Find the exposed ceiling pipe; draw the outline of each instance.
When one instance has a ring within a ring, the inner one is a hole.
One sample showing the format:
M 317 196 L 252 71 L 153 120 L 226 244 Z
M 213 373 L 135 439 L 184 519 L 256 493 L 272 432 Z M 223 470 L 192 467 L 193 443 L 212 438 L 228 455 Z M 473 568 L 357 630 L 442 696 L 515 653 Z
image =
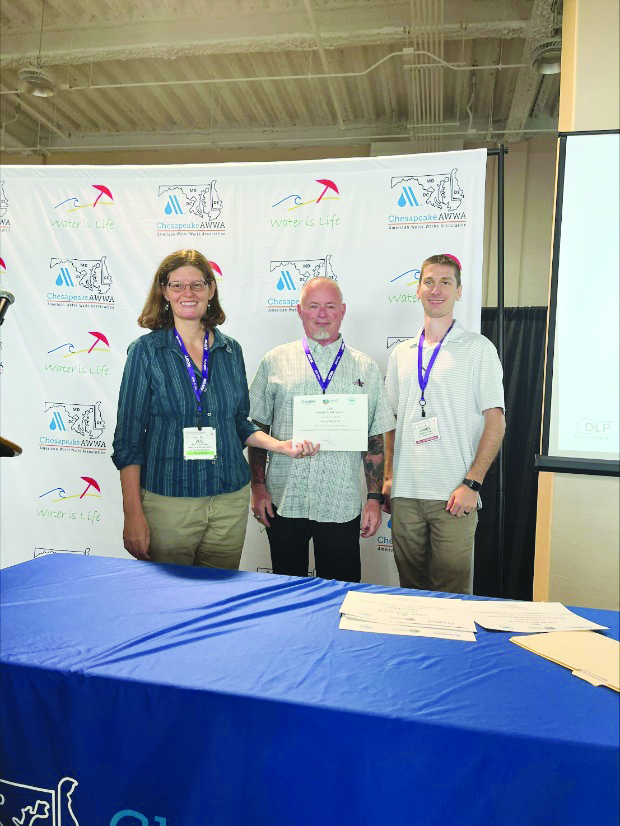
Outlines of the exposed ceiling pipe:
M 39 112 L 22 98 L 19 96 L 20 92 L 13 92 L 9 90 L 4 90 L 2 86 L 0 86 L 0 94 L 9 94 L 9 99 L 13 100 L 20 105 L 22 109 L 33 117 L 39 123 L 64 140 L 69 140 L 69 137 L 60 130 L 47 118 Z
M 156 81 L 110 84 L 91 84 L 82 86 L 60 85 L 60 89 L 73 92 L 103 89 L 145 87 L 180 86 L 184 85 L 188 86 L 208 84 L 264 82 L 299 80 L 327 80 L 334 78 L 361 77 L 369 73 L 388 60 L 395 57 L 419 55 L 425 55 L 435 60 L 436 64 L 430 63 L 405 65 L 406 69 L 426 69 L 446 67 L 456 71 L 466 71 L 497 70 L 529 67 L 529 63 L 471 66 L 447 63 L 430 52 L 422 50 L 405 49 L 401 51 L 391 53 L 363 71 L 320 74 L 311 74 L 295 75 L 230 78 L 216 78 L 170 81 Z M 0 90 L 0 95 L 8 94 L 15 95 L 20 94 L 20 90 Z
M 472 108 L 475 96 L 476 87 L 477 83 L 475 74 L 471 74 L 471 95 L 467 105 L 465 108 L 469 116 L 469 125 L 468 129 L 471 131 L 475 131 L 473 127 L 473 110 Z
M 184 148 L 189 149 L 236 147 L 241 145 L 241 141 L 218 141 L 215 145 L 213 139 L 200 142 L 160 144 L 144 144 L 77 146 L 51 146 L 44 148 L 47 154 L 63 152 L 76 152 L 136 150 L 149 149 L 159 150 Z M 319 143 L 328 145 L 332 142 L 380 140 L 390 140 L 396 143 L 400 140 L 410 142 L 410 135 L 397 136 L 393 134 L 386 135 L 342 136 L 334 136 L 319 138 L 249 140 L 242 145 L 251 147 L 262 144 L 296 144 Z M 447 138 L 465 136 L 470 138 L 479 136 L 483 142 L 491 142 L 487 130 L 476 130 L 474 134 L 468 131 L 443 131 L 424 133 L 416 137 L 423 138 L 439 136 Z M 557 128 L 533 128 L 514 130 L 493 130 L 493 135 L 520 134 L 557 134 Z M 42 146 L 33 147 L 7 148 L 6 153 L 13 153 L 42 152 Z
M 313 36 L 317 45 L 320 57 L 325 73 L 324 77 L 328 78 L 327 82 L 339 127 L 343 130 L 345 127 L 340 104 L 336 88 L 332 81 L 332 77 L 329 73 L 329 66 L 321 38 L 317 28 L 310 0 L 304 0 L 304 4 L 309 18 Z
M 17 121 L 20 115 L 21 111 L 21 103 L 16 104 L 14 116 L 9 120 L 3 121 L 1 126 L 0 133 L 0 150 L 3 151 L 5 150 L 5 141 L 6 127 L 11 125 Z

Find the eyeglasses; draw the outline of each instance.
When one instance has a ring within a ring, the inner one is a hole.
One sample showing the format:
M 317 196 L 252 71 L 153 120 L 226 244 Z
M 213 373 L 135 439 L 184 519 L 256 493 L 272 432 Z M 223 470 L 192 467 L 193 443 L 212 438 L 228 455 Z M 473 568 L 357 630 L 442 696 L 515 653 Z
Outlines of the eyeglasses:
M 170 282 L 166 285 L 172 292 L 181 293 L 188 287 L 194 292 L 202 292 L 211 281 L 195 281 L 193 282 Z

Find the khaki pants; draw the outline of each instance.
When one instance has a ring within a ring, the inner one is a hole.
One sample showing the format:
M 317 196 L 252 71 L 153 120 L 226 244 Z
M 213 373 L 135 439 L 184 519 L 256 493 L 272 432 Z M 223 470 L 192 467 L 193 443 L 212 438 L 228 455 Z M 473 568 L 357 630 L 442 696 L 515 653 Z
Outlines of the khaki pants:
M 398 570 L 401 587 L 456 593 L 471 594 L 473 587 L 473 553 L 474 537 L 478 519 L 476 509 L 459 518 L 446 511 L 447 501 L 400 498 L 394 498 L 392 502 L 392 535 L 394 555 Z
M 142 489 L 142 506 L 150 531 L 149 555 L 152 561 L 185 565 L 204 566 L 226 569 L 238 569 L 245 537 L 250 499 L 250 484 L 236 492 L 203 498 L 162 496 Z

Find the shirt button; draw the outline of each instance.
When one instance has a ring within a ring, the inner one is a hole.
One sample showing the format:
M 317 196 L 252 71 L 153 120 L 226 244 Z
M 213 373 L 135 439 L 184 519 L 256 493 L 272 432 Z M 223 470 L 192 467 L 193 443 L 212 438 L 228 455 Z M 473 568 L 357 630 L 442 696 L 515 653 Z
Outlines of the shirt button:
M 209 413 L 208 411 L 207 416 L 210 417 L 211 415 L 210 411 Z

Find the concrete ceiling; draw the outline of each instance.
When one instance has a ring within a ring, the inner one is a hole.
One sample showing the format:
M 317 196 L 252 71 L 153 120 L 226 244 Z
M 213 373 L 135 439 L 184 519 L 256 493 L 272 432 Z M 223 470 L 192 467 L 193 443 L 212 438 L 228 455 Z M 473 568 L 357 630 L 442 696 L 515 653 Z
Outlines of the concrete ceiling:
M 422 152 L 484 141 L 515 141 L 556 129 L 560 75 L 541 76 L 530 68 L 530 49 L 560 31 L 559 0 L 6 0 L 0 8 L 0 88 L 2 149 L 23 154 L 124 149 L 221 148 L 401 143 Z M 54 97 L 42 98 L 18 92 L 18 70 L 37 65 L 52 73 L 59 89 Z

